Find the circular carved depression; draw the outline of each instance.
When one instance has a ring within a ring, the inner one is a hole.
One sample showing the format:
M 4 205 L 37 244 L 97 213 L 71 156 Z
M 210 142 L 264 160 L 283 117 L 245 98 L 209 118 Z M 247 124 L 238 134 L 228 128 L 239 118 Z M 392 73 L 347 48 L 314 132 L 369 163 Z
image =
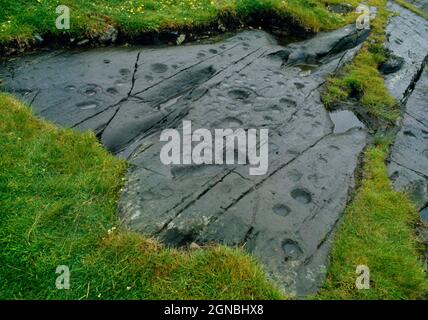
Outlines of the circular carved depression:
M 302 83 L 296 82 L 294 84 L 297 89 L 299 89 L 299 90 L 304 88 L 306 86 Z
M 88 101 L 89 102 L 85 102 L 77 103 L 76 106 L 82 110 L 87 110 L 94 109 L 98 107 L 98 104 L 96 102 Z
M 295 169 L 291 170 L 288 174 L 289 178 L 294 182 L 298 182 L 303 176 L 303 174 L 297 170 Z
M 297 106 L 297 103 L 293 100 L 286 98 L 281 98 L 279 102 L 280 102 L 280 104 L 286 105 L 288 107 L 293 107 L 293 108 Z
M 112 88 L 108 88 L 106 91 L 110 94 L 114 94 L 112 95 L 117 94 L 119 93 L 117 89 L 113 87 L 110 87 Z
M 65 90 L 70 91 L 75 91 L 76 89 L 77 88 L 73 85 L 69 85 L 65 87 Z
M 310 193 L 304 189 L 298 188 L 291 191 L 291 197 L 297 201 L 298 202 L 303 204 L 307 204 L 311 202 L 312 201 L 312 197 Z
M 290 209 L 289 207 L 283 204 L 278 204 L 274 205 L 273 209 L 272 209 L 274 213 L 280 216 L 285 217 L 289 214 L 291 210 Z
M 293 260 L 297 260 L 303 253 L 303 252 L 299 245 L 296 241 L 290 239 L 286 239 L 282 244 L 282 248 L 284 252 L 285 256 L 285 261 Z
M 156 63 L 151 65 L 151 70 L 156 73 L 163 73 L 167 71 L 168 67 L 167 65 L 160 63 Z
M 97 94 L 96 90 L 92 89 L 86 89 L 85 92 L 86 95 L 91 96 L 95 95 Z
M 224 119 L 223 119 L 219 127 L 220 128 L 228 129 L 229 128 L 238 128 L 242 126 L 243 124 L 244 123 L 240 120 L 234 117 L 228 117 Z
M 94 96 L 102 92 L 102 88 L 95 84 L 87 84 L 79 89 L 79 92 L 84 95 L 90 97 Z
M 251 91 L 239 88 L 235 88 L 237 89 L 230 90 L 228 93 L 228 96 L 233 99 L 238 100 L 247 100 L 251 95 Z
M 122 76 L 127 76 L 131 74 L 131 71 L 129 69 L 123 68 L 124 69 L 120 69 L 119 72 Z

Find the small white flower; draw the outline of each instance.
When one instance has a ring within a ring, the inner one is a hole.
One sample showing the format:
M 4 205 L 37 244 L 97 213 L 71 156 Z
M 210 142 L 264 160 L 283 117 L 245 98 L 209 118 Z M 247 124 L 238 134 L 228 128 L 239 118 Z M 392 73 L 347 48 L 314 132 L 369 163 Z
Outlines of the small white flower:
M 107 231 L 107 232 L 109 235 L 113 233 L 116 229 L 116 227 L 112 227 L 112 228 Z

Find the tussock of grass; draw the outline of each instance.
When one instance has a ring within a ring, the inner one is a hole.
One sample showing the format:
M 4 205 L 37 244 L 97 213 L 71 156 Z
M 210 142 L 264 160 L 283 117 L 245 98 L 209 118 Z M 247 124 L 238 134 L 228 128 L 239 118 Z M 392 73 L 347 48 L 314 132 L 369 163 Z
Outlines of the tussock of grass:
M 327 83 L 326 90 L 323 94 L 323 101 L 328 109 L 351 97 L 357 98 L 367 110 L 371 116 L 393 123 L 398 119 L 400 112 L 395 100 L 389 93 L 384 84 L 384 78 L 379 74 L 378 65 L 384 60 L 380 57 L 378 57 L 365 46 L 361 50 L 352 63 L 345 67 L 341 76 L 329 78 Z
M 377 145 L 368 149 L 365 153 L 364 174 L 362 184 L 354 199 L 345 212 L 344 219 L 336 235 L 331 254 L 331 264 L 326 283 L 317 298 L 322 299 L 413 299 L 420 298 L 428 291 L 428 284 L 417 241 L 413 228 L 418 216 L 416 210 L 405 194 L 393 190 L 388 177 L 385 161 L 388 151 L 388 143 L 382 142 Z M 358 290 L 355 286 L 357 265 L 365 265 L 370 268 L 371 288 L 367 290 Z
M 36 1 L 16 0 L 2 0 L 2 9 L 0 13 L 0 44 L 15 41 L 22 43 L 30 41 L 35 33 L 59 36 L 66 34 L 75 37 L 95 37 L 105 30 L 108 25 L 114 25 L 128 36 L 137 36 L 147 32 L 156 32 L 171 29 L 192 29 L 216 23 L 219 17 L 234 17 L 244 22 L 249 16 L 262 14 L 266 12 L 275 13 L 286 22 L 294 23 L 309 31 L 331 30 L 350 22 L 349 18 L 329 12 L 325 6 L 333 0 L 95 0 L 91 1 L 81 0 L 40 0 Z M 56 30 L 55 21 L 58 16 L 54 10 L 59 4 L 68 5 L 71 10 L 71 30 Z
M 255 261 L 241 251 L 222 247 L 211 247 L 203 250 L 185 251 L 168 249 L 149 239 L 118 229 L 107 232 L 118 225 L 116 214 L 117 197 L 126 168 L 125 163 L 108 154 L 100 145 L 92 133 L 80 134 L 68 129 L 60 129 L 33 116 L 30 110 L 9 96 L 0 93 L 0 224 L 0 299 L 187 299 L 278 299 L 282 297 L 266 279 L 261 269 Z M 58 265 L 68 265 L 71 271 L 70 290 L 56 290 L 55 285 L 56 276 L 55 271 Z
M 384 84 L 384 79 L 377 68 L 386 60 L 386 51 L 383 46 L 385 41 L 385 29 L 389 14 L 386 8 L 386 0 L 372 0 L 367 3 L 378 8 L 378 13 L 376 19 L 371 22 L 371 35 L 355 58 L 353 62 L 345 67 L 339 75 L 328 79 L 325 92 L 323 93 L 322 98 L 327 108 L 332 108 L 344 101 L 350 98 L 356 98 L 367 110 L 370 115 L 377 119 L 385 121 L 388 123 L 393 123 L 399 118 L 400 114 L 399 106 L 390 94 Z

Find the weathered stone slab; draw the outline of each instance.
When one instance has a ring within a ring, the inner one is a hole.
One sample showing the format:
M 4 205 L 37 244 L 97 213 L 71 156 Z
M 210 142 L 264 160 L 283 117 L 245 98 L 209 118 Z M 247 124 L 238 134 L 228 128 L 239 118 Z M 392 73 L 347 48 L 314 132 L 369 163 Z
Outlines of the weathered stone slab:
M 407 0 L 408 2 L 412 4 L 416 7 L 428 13 L 428 0 Z
M 387 75 L 385 81 L 386 85 L 390 92 L 396 99 L 401 100 L 406 98 L 408 88 L 421 68 L 423 62 L 428 52 L 428 20 L 425 19 L 398 5 L 392 1 L 388 1 L 388 9 L 393 12 L 397 12 L 399 14 L 392 17 L 386 29 L 387 35 L 387 41 L 386 46 L 395 56 L 403 58 L 404 62 L 400 70 L 394 73 Z
M 249 176 L 247 166 L 186 166 L 166 167 L 158 161 L 161 147 L 158 132 L 143 138 L 124 151 L 136 166 L 130 174 L 128 184 L 122 197 L 119 210 L 126 224 L 136 230 L 159 237 L 163 242 L 176 246 L 187 245 L 194 242 L 200 244 L 212 242 L 244 247 L 261 259 L 272 278 L 279 282 L 287 292 L 301 295 L 315 292 L 324 277 L 327 256 L 332 232 L 347 202 L 358 157 L 366 142 L 366 131 L 355 128 L 340 134 L 333 134 L 334 126 L 320 101 L 318 89 L 326 77 L 351 58 L 357 49 L 329 56 L 315 53 L 299 54 L 302 58 L 289 65 L 289 57 L 308 48 L 323 49 L 307 41 L 302 49 L 298 44 L 285 48 L 264 44 L 261 50 L 253 49 L 254 53 L 215 75 L 198 89 L 204 94 L 195 94 L 196 98 L 185 95 L 174 101 L 174 109 L 187 110 L 184 119 L 191 120 L 194 128 L 218 128 L 237 127 L 270 129 L 269 151 L 269 169 L 266 176 Z M 315 65 L 310 72 L 294 66 L 298 63 Z M 250 44 L 258 43 L 247 39 Z
M 400 70 L 386 77 L 386 82 L 391 93 L 403 102 L 403 115 L 399 131 L 391 151 L 389 173 L 395 188 L 408 191 L 419 210 L 428 204 L 428 84 L 428 72 L 427 68 L 428 56 L 428 21 L 405 9 L 390 2 L 389 8 L 399 13 L 392 18 L 388 27 L 389 37 L 388 47 L 394 55 L 402 56 L 406 62 Z
M 300 295 L 314 293 L 323 280 L 332 235 L 344 209 L 353 186 L 353 177 L 360 153 L 366 144 L 366 132 L 361 123 L 348 115 L 344 127 L 333 121 L 320 100 L 319 89 L 328 75 L 333 74 L 357 52 L 359 45 L 367 36 L 367 31 L 357 31 L 353 25 L 330 33 L 320 34 L 313 39 L 282 47 L 267 33 L 260 31 L 243 32 L 218 44 L 156 48 L 104 49 L 75 53 L 44 54 L 26 57 L 10 62 L 1 69 L 7 89 L 27 98 L 37 113 L 60 124 L 82 130 L 93 129 L 107 149 L 132 163 L 119 206 L 120 217 L 128 228 L 156 237 L 169 245 L 181 246 L 214 242 L 235 246 L 243 246 L 259 258 L 268 273 L 288 293 Z M 219 129 L 224 128 L 269 129 L 269 165 L 266 175 L 249 176 L 249 165 L 183 165 L 165 166 L 160 160 L 160 132 L 167 128 L 182 130 L 183 120 L 191 120 L 193 128 Z
M 409 191 L 417 207 L 421 209 L 428 204 L 428 103 L 428 71 L 426 67 L 413 92 L 407 101 L 405 115 L 404 113 L 401 129 L 397 135 L 394 145 L 391 152 L 389 171 L 395 187 Z
M 8 63 L 6 68 L 0 68 L 0 76 L 5 82 L 5 88 L 15 93 L 26 101 L 31 104 L 35 112 L 61 125 L 70 127 L 77 126 L 86 119 L 102 113 L 126 97 L 131 89 L 133 71 L 138 51 L 125 49 L 96 49 L 91 51 L 81 52 L 57 52 L 45 54 L 32 54 Z M 100 123 L 95 123 L 90 129 L 95 129 Z

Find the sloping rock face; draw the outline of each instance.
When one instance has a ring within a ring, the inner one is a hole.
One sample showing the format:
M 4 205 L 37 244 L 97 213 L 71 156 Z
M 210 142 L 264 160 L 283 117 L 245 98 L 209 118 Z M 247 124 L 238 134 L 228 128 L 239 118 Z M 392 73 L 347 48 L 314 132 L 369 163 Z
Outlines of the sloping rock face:
M 352 58 L 367 35 L 350 26 L 328 34 L 320 34 L 313 39 L 282 47 L 267 33 L 260 31 L 243 32 L 219 44 L 156 48 L 95 50 L 77 53 L 52 53 L 25 57 L 8 63 L 1 70 L 8 89 L 28 100 L 38 114 L 64 126 L 94 130 L 107 149 L 132 163 L 125 189 L 122 194 L 118 211 L 125 225 L 129 228 L 158 238 L 169 245 L 182 246 L 192 244 L 220 243 L 232 246 L 241 246 L 258 257 L 268 273 L 287 293 L 301 295 L 314 293 L 323 280 L 331 238 L 347 202 L 359 156 L 366 143 L 366 132 L 359 122 L 354 120 L 337 130 L 320 100 L 319 88 L 327 77 Z M 192 129 L 205 128 L 210 130 L 224 128 L 269 129 L 268 156 L 268 169 L 265 175 L 249 175 L 249 165 L 163 165 L 160 159 L 160 152 L 165 143 L 160 141 L 161 130 L 168 128 L 182 130 L 183 120 L 192 120 Z
M 428 202 L 428 81 L 427 65 L 428 61 L 428 21 L 399 6 L 391 3 L 389 9 L 399 12 L 399 16 L 393 17 L 387 29 L 389 36 L 389 41 L 387 45 L 393 54 L 404 58 L 404 66 L 397 72 L 386 77 L 386 83 L 391 93 L 403 103 L 404 112 L 401 125 L 391 152 L 389 168 L 390 177 L 397 189 L 409 191 L 412 198 L 419 209 L 427 206 Z
M 428 205 L 428 99 L 427 95 L 428 91 L 428 71 L 426 67 L 417 83 L 414 90 L 407 101 L 405 113 L 402 120 L 401 129 L 398 134 L 391 153 L 389 171 L 395 187 L 409 191 L 416 206 L 421 209 Z
M 428 0 L 406 0 L 410 3 L 414 5 L 418 8 L 428 13 Z
M 428 53 L 428 21 L 392 2 L 388 2 L 388 9 L 393 12 L 398 12 L 400 15 L 391 17 L 390 22 L 387 27 L 386 31 L 387 35 L 387 40 L 386 47 L 395 57 L 404 59 L 404 63 L 402 64 L 400 69 L 394 73 L 386 75 L 386 85 L 392 95 L 398 100 L 403 102 L 408 96 L 414 86 L 415 80 L 420 73 L 425 59 Z

